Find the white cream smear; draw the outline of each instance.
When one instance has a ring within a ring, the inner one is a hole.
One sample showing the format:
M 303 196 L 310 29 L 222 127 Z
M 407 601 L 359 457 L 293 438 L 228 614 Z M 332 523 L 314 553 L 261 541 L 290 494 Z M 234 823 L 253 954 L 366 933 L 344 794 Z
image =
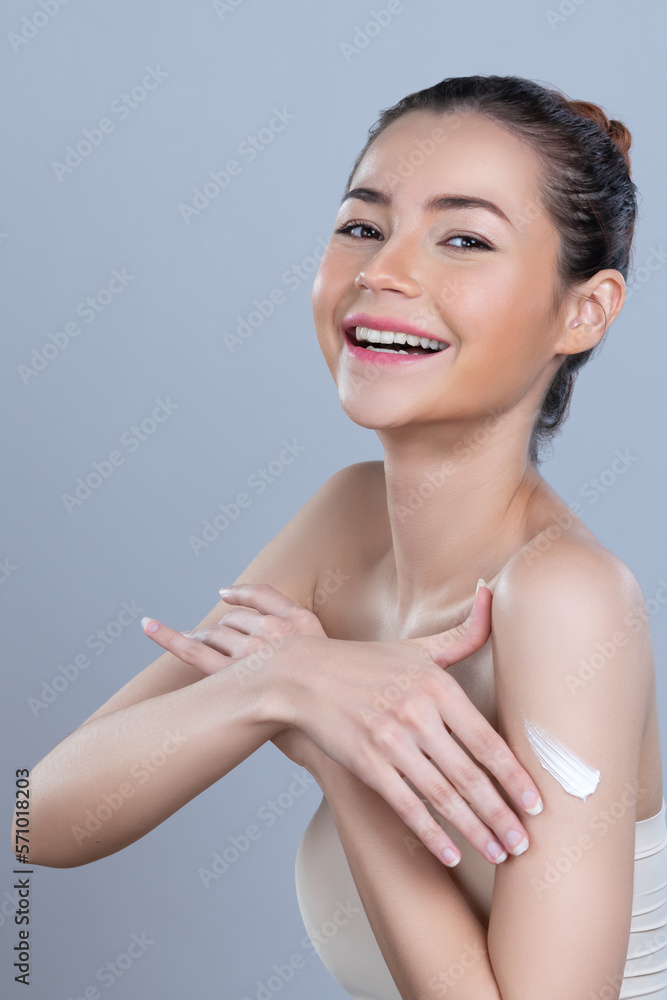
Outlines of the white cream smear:
M 525 721 L 525 731 L 531 746 L 543 767 L 559 782 L 566 792 L 580 798 L 585 802 L 587 797 L 595 791 L 600 779 L 600 771 L 590 766 L 569 750 L 558 740 L 532 722 Z

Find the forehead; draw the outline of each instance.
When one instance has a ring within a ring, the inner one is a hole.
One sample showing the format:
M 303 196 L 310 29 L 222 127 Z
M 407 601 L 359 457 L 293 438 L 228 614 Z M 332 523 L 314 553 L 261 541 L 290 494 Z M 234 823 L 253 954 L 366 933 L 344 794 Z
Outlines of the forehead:
M 426 198 L 430 194 L 467 194 L 486 198 L 498 204 L 510 218 L 544 213 L 539 199 L 542 176 L 541 165 L 537 155 L 528 143 L 486 116 L 475 112 L 447 113 L 420 110 L 408 112 L 392 123 L 373 141 L 354 174 L 350 187 L 370 186 L 387 191 L 396 201 Z

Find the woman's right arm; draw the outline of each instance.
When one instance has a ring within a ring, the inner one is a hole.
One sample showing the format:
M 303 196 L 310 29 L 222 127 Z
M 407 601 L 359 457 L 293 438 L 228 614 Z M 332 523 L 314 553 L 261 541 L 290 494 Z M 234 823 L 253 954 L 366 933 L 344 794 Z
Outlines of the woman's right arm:
M 207 787 L 217 781 L 285 727 L 266 718 L 265 669 L 239 672 L 225 669 L 208 676 L 166 651 L 124 686 L 50 752 L 30 772 L 30 833 L 28 858 L 31 863 L 60 868 L 81 865 L 116 852 L 148 833 Z M 335 472 L 233 582 L 268 582 L 300 604 L 311 609 L 317 571 L 327 540 L 322 533 L 323 513 L 329 511 L 356 472 L 354 465 Z M 220 600 L 198 627 L 214 625 L 233 606 Z M 16 813 L 12 831 L 12 847 L 16 845 Z
M 85 723 L 57 745 L 30 773 L 30 832 L 28 862 L 62 868 L 84 864 L 121 850 L 157 826 L 207 787 L 229 772 L 285 726 L 266 718 L 266 670 L 259 668 L 242 675 L 226 668 L 181 688 L 150 697 Z

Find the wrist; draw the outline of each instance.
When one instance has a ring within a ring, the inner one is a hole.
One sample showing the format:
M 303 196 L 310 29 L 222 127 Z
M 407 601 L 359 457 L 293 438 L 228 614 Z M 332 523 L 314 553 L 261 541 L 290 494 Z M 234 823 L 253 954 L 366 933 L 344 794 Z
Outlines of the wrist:
M 300 709 L 301 695 L 306 691 L 308 671 L 313 662 L 320 662 L 326 645 L 330 641 L 324 636 L 310 636 L 293 633 L 281 637 L 279 641 L 269 643 L 230 666 L 241 679 L 250 679 L 256 690 L 258 716 L 264 721 L 280 724 L 284 727 L 300 728 Z
M 308 769 L 315 779 L 327 798 L 333 798 L 340 792 L 344 797 L 346 788 L 350 783 L 358 780 L 347 768 L 321 751 L 308 761 Z

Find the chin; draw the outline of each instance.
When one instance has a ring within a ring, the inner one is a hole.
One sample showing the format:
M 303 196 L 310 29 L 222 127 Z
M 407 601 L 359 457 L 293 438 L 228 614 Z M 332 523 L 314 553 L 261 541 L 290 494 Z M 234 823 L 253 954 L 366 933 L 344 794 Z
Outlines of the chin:
M 348 392 L 339 392 L 341 406 L 345 413 L 355 424 L 369 429 L 378 430 L 396 428 L 412 423 L 416 416 L 402 409 L 398 412 L 394 400 L 380 399 L 374 400 L 362 397 L 358 391 Z

